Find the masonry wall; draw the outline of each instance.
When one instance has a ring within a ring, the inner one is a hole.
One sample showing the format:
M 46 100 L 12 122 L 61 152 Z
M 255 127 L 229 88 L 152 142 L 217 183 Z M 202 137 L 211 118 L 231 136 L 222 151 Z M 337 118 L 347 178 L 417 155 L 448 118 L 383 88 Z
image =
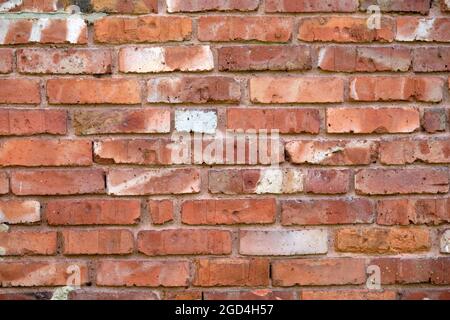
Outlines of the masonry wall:
M 449 186 L 450 140 L 449 131 L 450 2 L 446 0 L 341 0 L 89 0 L 0 0 L 0 299 L 49 299 L 65 285 L 82 284 L 66 298 L 73 299 L 450 299 L 450 209 Z M 191 144 L 175 140 L 192 136 L 205 149 L 226 130 L 247 133 L 243 146 L 233 142 L 228 150 L 246 150 L 242 160 L 219 149 L 212 158 L 176 157 Z M 269 135 L 269 147 L 251 140 Z M 260 155 L 270 149 L 270 161 Z M 378 27 L 376 9 L 377 4 L 381 10 Z M 258 150 L 254 158 L 249 150 Z

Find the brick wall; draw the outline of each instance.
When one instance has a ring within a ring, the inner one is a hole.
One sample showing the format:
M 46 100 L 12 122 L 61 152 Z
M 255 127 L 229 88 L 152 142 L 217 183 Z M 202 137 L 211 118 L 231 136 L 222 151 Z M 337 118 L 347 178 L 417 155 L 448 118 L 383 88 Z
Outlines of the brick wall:
M 449 128 L 450 2 L 446 0 L 210 0 L 196 1 L 174 0 L 0 0 L 0 299 L 49 299 L 59 287 L 81 283 L 81 287 L 67 295 L 72 299 L 450 299 L 450 210 L 449 183 L 450 143 Z M 372 15 L 378 3 L 381 16 Z

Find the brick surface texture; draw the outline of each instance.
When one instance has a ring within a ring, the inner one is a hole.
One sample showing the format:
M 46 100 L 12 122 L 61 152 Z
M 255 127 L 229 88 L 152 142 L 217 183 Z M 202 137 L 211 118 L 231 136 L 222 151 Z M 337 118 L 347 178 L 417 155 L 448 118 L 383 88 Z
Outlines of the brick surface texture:
M 444 0 L 78 0 L 0 0 L 0 299 L 49 299 L 59 286 L 80 285 L 67 299 L 218 300 L 450 300 L 450 1 Z M 374 267 L 379 267 L 381 287 L 373 289 Z M 379 5 L 380 21 L 369 14 L 374 5 Z M 70 10 L 79 5 L 82 15 Z

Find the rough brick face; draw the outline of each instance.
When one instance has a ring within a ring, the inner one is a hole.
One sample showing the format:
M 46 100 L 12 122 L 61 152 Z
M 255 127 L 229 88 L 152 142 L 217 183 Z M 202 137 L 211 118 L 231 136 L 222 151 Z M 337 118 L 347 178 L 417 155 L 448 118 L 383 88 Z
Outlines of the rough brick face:
M 0 288 L 0 300 L 48 300 L 64 286 L 76 287 L 67 296 L 68 300 L 369 300 L 450 299 L 450 198 L 449 193 L 450 135 L 450 0 L 4 0 L 0 0 Z M 380 267 L 382 290 L 370 290 L 376 266 Z M 81 288 L 74 282 L 80 271 Z

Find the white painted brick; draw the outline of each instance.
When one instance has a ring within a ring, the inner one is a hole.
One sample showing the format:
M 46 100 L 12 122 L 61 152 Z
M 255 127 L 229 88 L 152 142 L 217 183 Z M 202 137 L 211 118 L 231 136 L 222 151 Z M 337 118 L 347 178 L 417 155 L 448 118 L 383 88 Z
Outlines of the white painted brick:
M 444 232 L 441 237 L 440 246 L 441 253 L 450 253 L 450 229 Z
M 186 110 L 178 110 L 175 114 L 175 127 L 177 131 L 182 132 L 191 132 L 213 134 L 215 133 L 217 126 L 217 115 L 215 111 Z

